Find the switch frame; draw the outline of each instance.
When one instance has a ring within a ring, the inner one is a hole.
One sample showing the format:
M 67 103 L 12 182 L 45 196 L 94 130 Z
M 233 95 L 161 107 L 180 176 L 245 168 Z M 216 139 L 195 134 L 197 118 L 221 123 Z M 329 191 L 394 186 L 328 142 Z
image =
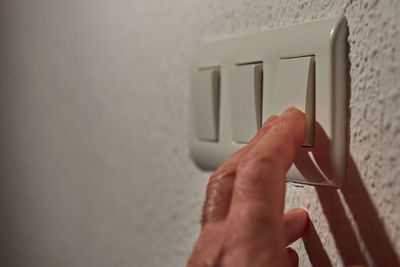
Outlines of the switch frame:
M 315 119 L 323 129 L 330 141 L 331 150 L 329 154 L 328 164 L 330 169 L 331 175 L 320 180 L 313 180 L 304 176 L 294 164 L 287 173 L 287 181 L 308 184 L 341 187 L 346 179 L 347 123 L 347 112 L 348 108 L 347 93 L 347 23 L 344 15 L 331 18 L 316 20 L 239 36 L 223 40 L 207 43 L 199 47 L 194 56 L 191 68 L 191 80 L 193 84 L 193 75 L 200 68 L 220 67 L 220 90 L 219 137 L 217 142 L 207 142 L 197 139 L 194 132 L 193 112 L 190 108 L 189 123 L 189 145 L 191 157 L 197 166 L 203 170 L 214 170 L 225 161 L 236 151 L 246 145 L 233 142 L 232 133 L 232 124 L 229 103 L 229 89 L 227 79 L 229 69 L 239 64 L 263 61 L 263 92 L 272 86 L 271 81 L 276 74 L 277 64 L 282 57 L 290 57 L 315 56 L 315 86 L 316 90 L 315 99 Z M 262 117 L 264 122 L 267 115 L 263 106 L 263 112 Z M 266 103 L 265 98 L 267 94 L 263 93 L 263 103 Z M 195 99 L 191 98 L 191 107 Z

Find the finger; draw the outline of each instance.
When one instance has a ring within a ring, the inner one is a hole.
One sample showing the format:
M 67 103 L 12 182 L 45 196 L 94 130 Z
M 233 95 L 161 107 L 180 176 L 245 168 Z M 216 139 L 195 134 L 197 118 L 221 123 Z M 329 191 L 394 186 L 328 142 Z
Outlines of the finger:
M 268 130 L 277 117 L 278 116 L 271 116 L 265 123 L 248 145 L 244 147 L 234 154 L 212 174 L 208 182 L 205 203 L 203 208 L 202 225 L 203 227 L 206 223 L 213 222 L 217 222 L 224 219 L 228 213 L 231 199 L 234 180 L 236 173 L 236 167 L 241 158 Z
M 286 245 L 289 245 L 298 239 L 304 234 L 307 229 L 309 222 L 309 218 L 308 213 L 304 209 L 296 208 L 285 213 L 283 217 L 285 235 Z
M 289 257 L 290 266 L 295 267 L 297 267 L 299 263 L 299 259 L 298 255 L 295 250 L 294 250 L 291 248 L 287 248 L 288 257 Z
M 304 113 L 294 108 L 289 108 L 280 117 L 276 119 L 271 127 L 246 154 L 242 156 L 238 165 L 236 172 L 236 179 L 233 190 L 232 209 L 236 206 L 238 210 L 251 209 L 254 215 L 262 217 L 282 218 L 283 207 L 284 203 L 285 179 L 286 173 L 293 161 L 297 152 L 300 148 L 305 136 L 305 118 Z

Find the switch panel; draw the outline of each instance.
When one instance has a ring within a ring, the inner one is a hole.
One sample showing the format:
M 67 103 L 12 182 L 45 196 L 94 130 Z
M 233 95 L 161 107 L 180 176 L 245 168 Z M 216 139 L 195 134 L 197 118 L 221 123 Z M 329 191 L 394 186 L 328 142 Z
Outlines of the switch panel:
M 230 96 L 230 108 L 232 127 L 233 141 L 240 143 L 248 143 L 257 132 L 261 125 L 261 114 L 262 116 L 261 103 L 262 77 L 262 64 L 250 64 L 248 65 L 236 66 L 230 69 L 228 74 L 229 76 L 228 84 Z
M 197 70 L 193 75 L 193 84 L 192 97 L 194 121 L 196 137 L 201 140 L 208 141 L 217 141 L 218 139 L 219 106 L 219 96 L 220 92 L 219 73 L 218 69 Z
M 294 106 L 305 112 L 307 127 L 306 136 L 302 147 L 287 174 L 287 181 L 306 184 L 341 187 L 346 179 L 347 119 L 348 102 L 347 97 L 347 23 L 344 15 L 261 31 L 203 44 L 196 50 L 192 60 L 191 73 L 189 128 L 189 143 L 191 156 L 195 164 L 202 170 L 215 170 L 235 152 L 246 145 L 255 134 L 264 121 L 272 114 L 278 115 L 289 106 Z
M 281 114 L 288 106 L 293 106 L 303 111 L 306 115 L 306 135 L 303 146 L 313 147 L 314 143 L 315 103 L 315 63 L 314 56 L 308 56 L 304 57 L 283 59 L 279 60 L 277 67 L 277 71 L 273 85 L 270 89 L 265 92 L 266 95 L 265 110 L 267 117 L 274 114 Z

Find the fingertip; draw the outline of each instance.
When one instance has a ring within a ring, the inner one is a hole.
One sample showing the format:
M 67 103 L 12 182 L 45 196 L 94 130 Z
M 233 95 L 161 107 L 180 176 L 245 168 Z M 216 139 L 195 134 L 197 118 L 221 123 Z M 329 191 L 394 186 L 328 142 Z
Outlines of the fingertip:
M 294 113 L 304 114 L 305 113 L 295 107 L 291 106 L 287 108 L 281 115 L 282 116 L 286 116 L 291 114 Z
M 291 210 L 291 211 L 295 212 L 298 217 L 298 220 L 302 222 L 304 222 L 303 223 L 306 229 L 308 225 L 310 220 L 308 210 L 304 208 L 295 208 Z
M 279 117 L 272 125 L 271 128 L 276 128 L 276 129 L 281 137 L 284 132 L 286 136 L 285 140 L 293 140 L 294 144 L 293 144 L 296 149 L 299 149 L 304 141 L 307 126 L 305 113 L 298 109 L 294 107 L 288 107 Z
M 285 213 L 283 218 L 284 222 L 286 237 L 286 241 L 287 245 L 288 245 L 300 238 L 306 231 L 309 225 L 310 220 L 309 217 L 308 213 L 305 209 L 299 208 L 295 208 Z
M 296 218 L 297 223 L 299 224 L 299 228 L 301 228 L 304 230 L 301 232 L 305 232 L 309 224 L 310 218 L 307 210 L 303 208 L 295 208 L 291 210 L 288 212 L 292 212 Z
M 289 107 L 283 112 L 279 118 L 283 121 L 294 119 L 297 122 L 302 121 L 300 120 L 304 121 L 304 131 L 305 129 L 305 113 L 298 109 L 294 107 Z M 296 129 L 298 130 L 299 128 L 297 127 Z
M 288 258 L 289 256 L 289 261 L 291 265 L 291 266 L 296 267 L 298 266 L 299 262 L 299 257 L 296 251 L 291 248 L 287 248 Z

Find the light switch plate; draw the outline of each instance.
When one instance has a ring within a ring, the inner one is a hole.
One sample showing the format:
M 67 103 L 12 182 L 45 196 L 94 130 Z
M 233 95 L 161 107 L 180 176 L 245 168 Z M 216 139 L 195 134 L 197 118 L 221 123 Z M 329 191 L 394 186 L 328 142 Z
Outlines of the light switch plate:
M 324 185 L 340 187 L 344 184 L 346 176 L 347 124 L 347 24 L 344 15 L 331 18 L 302 23 L 239 36 L 202 45 L 196 52 L 193 59 L 191 70 L 191 82 L 189 144 L 191 156 L 196 165 L 203 170 L 214 170 L 225 161 L 236 151 L 245 145 L 233 141 L 232 126 L 232 119 L 230 107 L 229 69 L 245 64 L 262 64 L 263 69 L 262 114 L 262 121 L 266 120 L 269 115 L 266 105 L 269 90 L 272 90 L 277 73 L 279 61 L 286 58 L 311 57 L 315 60 L 315 129 L 314 146 L 310 148 L 302 148 L 297 157 L 295 163 L 287 173 L 287 181 L 317 185 Z M 197 90 L 201 90 L 196 83 L 198 72 L 205 69 L 216 69 L 220 70 L 219 115 L 217 129 L 218 136 L 215 141 L 197 139 L 195 120 L 201 110 L 195 109 Z

